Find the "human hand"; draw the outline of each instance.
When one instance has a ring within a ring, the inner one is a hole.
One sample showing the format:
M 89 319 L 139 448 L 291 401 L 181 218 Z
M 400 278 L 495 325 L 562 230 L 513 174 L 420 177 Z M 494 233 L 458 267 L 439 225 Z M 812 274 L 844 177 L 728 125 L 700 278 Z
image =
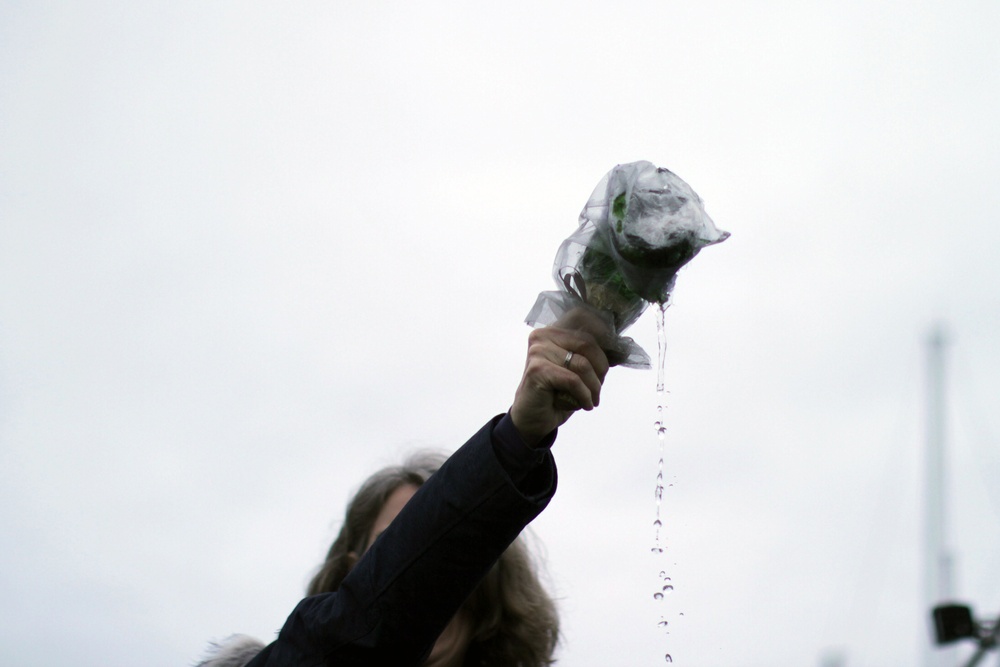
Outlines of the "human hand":
M 533 330 L 529 336 L 529 345 L 524 373 L 509 414 L 515 427 L 523 439 L 530 445 L 535 445 L 553 430 L 565 422 L 578 409 L 591 410 L 599 404 L 602 384 L 609 368 L 608 358 L 602 348 L 614 337 L 613 330 L 606 321 L 590 310 L 579 308 L 571 311 L 551 326 Z

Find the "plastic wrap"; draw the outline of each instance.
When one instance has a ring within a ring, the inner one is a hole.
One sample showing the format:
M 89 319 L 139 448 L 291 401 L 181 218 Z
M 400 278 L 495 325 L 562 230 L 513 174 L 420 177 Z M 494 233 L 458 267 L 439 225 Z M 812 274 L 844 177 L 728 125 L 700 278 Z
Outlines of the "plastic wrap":
M 613 365 L 642 368 L 650 367 L 649 355 L 632 340 L 621 335 L 642 313 L 650 303 L 668 303 L 679 270 L 704 247 L 725 240 L 730 234 L 717 229 L 705 210 L 701 199 L 689 185 L 672 172 L 644 160 L 616 166 L 599 182 L 581 213 L 577 230 L 560 245 L 553 266 L 553 276 L 559 289 L 541 293 L 526 319 L 530 326 L 545 326 L 554 323 L 572 308 L 585 307 L 596 310 L 612 321 L 618 339 L 612 349 L 606 350 Z

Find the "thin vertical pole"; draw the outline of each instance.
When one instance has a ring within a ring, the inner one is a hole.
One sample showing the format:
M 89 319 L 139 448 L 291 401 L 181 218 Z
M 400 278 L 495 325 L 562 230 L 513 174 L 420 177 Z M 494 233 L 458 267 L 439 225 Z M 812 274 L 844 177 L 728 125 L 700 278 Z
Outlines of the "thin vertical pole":
M 928 340 L 926 452 L 926 465 L 925 564 L 925 604 L 923 614 L 929 629 L 931 609 L 936 605 L 950 600 L 953 594 L 952 585 L 952 566 L 947 543 L 947 486 L 945 440 L 946 429 L 945 418 L 945 366 L 944 355 L 946 340 L 942 325 L 938 325 L 932 329 Z M 926 639 L 925 664 L 930 667 L 952 664 L 950 658 L 955 652 L 935 649 L 928 629 Z

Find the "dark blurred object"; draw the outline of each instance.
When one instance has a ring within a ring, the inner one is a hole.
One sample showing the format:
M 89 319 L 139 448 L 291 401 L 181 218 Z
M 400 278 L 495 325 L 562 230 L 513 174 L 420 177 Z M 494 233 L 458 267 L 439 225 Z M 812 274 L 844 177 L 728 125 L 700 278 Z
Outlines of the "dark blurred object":
M 970 658 L 964 667 L 975 667 L 989 650 L 996 648 L 1000 639 L 1000 618 L 992 622 L 977 622 L 974 618 L 971 608 L 966 605 L 951 603 L 937 606 L 932 610 L 935 632 L 935 640 L 938 645 L 946 645 L 965 638 L 974 639 L 978 644 L 977 650 Z
M 951 604 L 939 606 L 933 609 L 933 615 L 936 638 L 936 643 L 940 645 L 950 644 L 961 639 L 975 637 L 977 636 L 975 623 L 973 619 L 971 609 L 964 605 Z

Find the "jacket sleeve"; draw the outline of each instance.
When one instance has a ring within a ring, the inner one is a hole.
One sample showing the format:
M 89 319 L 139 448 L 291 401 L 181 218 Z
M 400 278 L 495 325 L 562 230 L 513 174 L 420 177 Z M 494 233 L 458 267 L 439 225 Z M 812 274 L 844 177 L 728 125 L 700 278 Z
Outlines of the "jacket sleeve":
M 380 665 L 419 665 L 430 651 L 440 633 L 486 573 L 527 524 L 543 510 L 554 493 L 557 481 L 555 463 L 548 448 L 528 450 L 510 442 L 512 428 L 507 417 L 497 417 L 472 437 L 417 492 L 383 534 L 374 543 L 335 592 L 311 596 L 301 601 L 286 621 L 277 639 L 249 664 L 253 667 L 318 667 L 322 665 L 345 667 Z

